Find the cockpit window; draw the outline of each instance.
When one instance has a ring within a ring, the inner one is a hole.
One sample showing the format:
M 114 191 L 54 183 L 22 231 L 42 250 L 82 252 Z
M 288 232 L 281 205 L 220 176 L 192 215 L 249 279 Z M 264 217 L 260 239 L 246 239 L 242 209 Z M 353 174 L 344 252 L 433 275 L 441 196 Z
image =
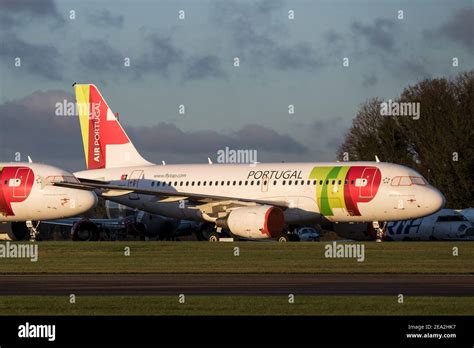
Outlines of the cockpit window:
M 420 177 L 410 176 L 410 177 L 412 184 L 417 185 L 425 185 L 427 184 L 426 180 L 422 177 Z
M 410 186 L 412 183 L 410 179 L 410 177 L 408 177 L 402 176 L 400 180 L 400 184 L 398 185 L 403 186 Z
M 443 216 L 439 216 L 437 219 L 437 222 L 445 222 L 462 221 L 468 221 L 466 220 L 468 219 L 461 215 L 447 215 Z
M 391 186 L 402 186 L 421 185 L 427 185 L 427 184 L 426 180 L 422 177 L 414 176 L 397 176 L 393 178 L 391 182 Z

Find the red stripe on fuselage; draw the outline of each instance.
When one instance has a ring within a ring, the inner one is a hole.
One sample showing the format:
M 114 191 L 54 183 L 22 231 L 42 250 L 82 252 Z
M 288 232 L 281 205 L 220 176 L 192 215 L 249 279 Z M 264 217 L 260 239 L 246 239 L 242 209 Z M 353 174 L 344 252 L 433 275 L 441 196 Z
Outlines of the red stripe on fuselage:
M 344 198 L 347 211 L 352 216 L 360 216 L 361 214 L 357 203 L 366 203 L 371 201 L 375 196 L 381 183 L 381 173 L 379 169 L 375 167 L 357 166 L 352 166 L 346 174 L 346 179 L 349 183 L 345 185 L 344 194 Z M 357 179 L 366 179 L 367 183 L 365 186 L 361 187 L 355 185 Z M 354 184 L 350 183 L 354 180 Z
M 25 201 L 30 194 L 34 183 L 34 174 L 33 170 L 27 167 L 4 167 L 0 169 L 0 214 L 8 216 L 15 216 L 14 212 L 10 203 L 17 203 Z M 11 179 L 17 179 L 14 181 Z

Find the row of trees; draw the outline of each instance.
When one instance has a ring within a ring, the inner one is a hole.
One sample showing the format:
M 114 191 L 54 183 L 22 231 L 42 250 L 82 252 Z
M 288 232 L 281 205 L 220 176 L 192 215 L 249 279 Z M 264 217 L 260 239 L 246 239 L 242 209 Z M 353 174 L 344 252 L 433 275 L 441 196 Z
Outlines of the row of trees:
M 381 116 L 381 106 L 384 101 L 377 98 L 370 99 L 361 106 L 356 117 L 339 150 L 338 155 L 340 160 L 362 160 L 374 160 L 375 154 L 383 161 L 406 165 L 418 171 L 445 194 L 448 208 L 474 207 L 474 70 L 459 75 L 453 79 L 438 78 L 425 80 L 413 86 L 407 87 L 395 102 L 402 103 L 420 103 L 420 118 L 405 116 Z

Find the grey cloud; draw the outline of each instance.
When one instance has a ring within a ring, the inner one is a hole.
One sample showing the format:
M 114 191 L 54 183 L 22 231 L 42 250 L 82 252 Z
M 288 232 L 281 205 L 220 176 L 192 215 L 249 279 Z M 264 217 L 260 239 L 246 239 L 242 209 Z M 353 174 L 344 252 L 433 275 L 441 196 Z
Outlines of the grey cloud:
M 346 119 L 340 116 L 336 116 L 328 119 L 320 119 L 313 121 L 314 122 L 306 127 L 315 140 L 314 145 L 318 148 L 322 148 L 337 149 L 344 139 L 344 135 L 350 126 L 350 119 Z M 314 134 L 317 134 L 317 137 L 314 137 Z
M 4 29 L 8 29 L 16 25 L 17 24 L 17 20 L 11 16 L 7 15 L 4 13 L 0 13 L 0 28 Z
M 21 67 L 16 69 L 26 69 L 29 73 L 39 75 L 52 80 L 61 80 L 62 76 L 60 70 L 60 58 L 58 50 L 53 46 L 49 45 L 33 44 L 24 41 L 13 34 L 6 33 L 1 37 L 0 56 L 5 58 L 6 61 L 13 65 L 14 59 L 17 57 L 21 58 Z
M 373 74 L 365 75 L 363 77 L 362 86 L 365 87 L 369 87 L 375 85 L 378 81 L 378 80 L 375 74 L 371 73 Z
M 96 13 L 89 13 L 88 18 L 89 23 L 97 26 L 104 27 L 109 27 L 122 28 L 124 21 L 124 15 L 115 15 L 106 9 Z
M 342 41 L 343 39 L 343 35 L 333 30 L 330 30 L 324 34 L 324 38 L 327 43 L 330 44 L 336 44 Z
M 399 77 L 401 73 L 406 76 L 414 77 L 420 79 L 427 78 L 431 77 L 431 74 L 426 66 L 430 65 L 423 59 L 422 61 L 408 60 L 401 60 L 395 72 Z
M 436 29 L 429 31 L 425 31 L 424 34 L 425 38 L 430 39 L 436 39 L 440 37 L 447 38 L 461 44 L 471 51 L 474 51 L 474 8 L 470 7 L 471 8 L 462 8 L 452 15 L 446 22 Z
M 184 80 L 197 80 L 212 77 L 216 78 L 221 77 L 225 75 L 223 70 L 222 70 L 219 58 L 213 55 L 208 55 L 201 57 L 194 57 L 189 60 L 188 64 L 184 73 Z
M 15 153 L 19 151 L 22 155 L 22 160 L 26 160 L 26 156 L 30 155 L 35 162 L 41 162 L 59 166 L 68 169 L 80 169 L 84 167 L 84 160 L 82 150 L 79 122 L 76 117 L 55 116 L 55 103 L 62 103 L 64 99 L 74 102 L 73 96 L 63 91 L 56 90 L 52 91 L 37 91 L 21 99 L 7 102 L 0 104 L 0 155 L 0 161 L 12 161 Z
M 182 76 L 182 81 L 198 80 L 208 78 L 222 78 L 227 76 L 221 66 L 221 62 L 218 56 L 211 54 L 195 55 L 189 56 L 181 49 L 176 46 L 173 41 L 171 36 L 166 37 L 160 34 L 155 33 L 144 37 L 147 42 L 147 51 L 141 55 L 133 66 L 134 71 L 140 76 L 153 72 L 158 73 L 166 78 L 173 69 L 177 69 Z
M 250 145 L 250 147 L 274 152 L 287 153 L 304 153 L 308 151 L 307 148 L 295 140 L 288 134 L 281 134 L 271 129 L 256 124 L 252 124 L 243 127 L 243 128 L 235 133 L 236 139 L 241 146 Z
M 154 72 L 158 72 L 164 76 L 168 76 L 170 70 L 174 65 L 183 61 L 183 52 L 173 44 L 171 38 L 162 36 L 158 34 L 152 34 L 147 36 L 146 35 L 147 47 L 150 49 L 140 57 L 134 67 L 135 71 L 140 75 L 145 73 Z
M 370 44 L 377 48 L 382 49 L 388 52 L 393 52 L 395 47 L 395 38 L 393 30 L 395 26 L 395 22 L 394 21 L 381 18 L 376 18 L 372 25 L 365 25 L 358 21 L 356 21 L 351 24 L 351 28 L 354 34 L 360 36 L 364 37 Z
M 33 0 L 23 0 L 19 1 L 15 0 L 0 0 L 0 8 L 2 8 L 2 12 L 15 13 L 28 13 L 32 15 L 57 15 L 57 10 L 55 4 L 53 0 L 45 0 L 41 1 Z
M 272 53 L 272 58 L 275 67 L 279 69 L 284 70 L 303 68 L 311 69 L 316 68 L 322 65 L 322 62 L 315 59 L 310 45 L 306 43 L 299 43 L 291 47 L 276 47 Z
M 289 45 L 282 43 L 281 38 L 288 35 L 287 24 L 273 17 L 280 16 L 285 19 L 286 10 L 281 1 L 258 1 L 254 2 L 219 2 L 214 9 L 212 20 L 221 28 L 229 30 L 233 41 L 233 45 L 236 49 L 236 55 L 257 65 L 267 65 L 276 69 L 287 70 L 291 69 L 312 70 L 321 66 L 322 62 L 308 42 L 301 42 Z
M 59 13 L 56 7 L 54 0 L 45 0 L 41 1 L 33 0 L 23 0 L 19 1 L 13 0 L 0 0 L 1 15 L 0 16 L 0 22 L 3 27 L 7 28 L 7 23 L 10 26 L 19 25 L 23 24 L 34 18 L 46 18 L 48 17 L 54 19 L 57 24 L 63 24 L 64 20 Z
M 290 154 L 307 152 L 307 148 L 300 144 L 290 136 L 286 134 L 280 134 L 273 130 L 257 125 L 248 125 L 235 132 L 230 132 L 226 134 L 211 130 L 183 131 L 173 124 L 165 123 L 160 123 L 151 127 L 127 127 L 127 131 L 130 137 L 135 140 L 137 147 L 149 152 L 160 152 L 180 154 L 183 153 L 198 154 L 200 153 L 211 154 L 227 146 L 234 149 L 252 149 L 269 151 L 275 153 L 286 153 Z
M 113 71 L 117 71 L 123 64 L 123 55 L 117 50 L 112 47 L 104 40 L 86 40 L 80 43 L 80 50 L 79 59 L 80 63 L 89 69 L 97 72 L 110 70 Z

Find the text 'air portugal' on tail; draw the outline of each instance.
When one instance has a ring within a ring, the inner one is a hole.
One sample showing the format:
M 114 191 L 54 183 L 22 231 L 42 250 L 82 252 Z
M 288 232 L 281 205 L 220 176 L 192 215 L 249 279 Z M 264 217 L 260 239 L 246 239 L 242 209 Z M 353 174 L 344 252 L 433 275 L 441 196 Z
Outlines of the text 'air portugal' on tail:
M 89 84 L 74 84 L 77 107 L 79 115 L 82 136 L 87 169 L 94 169 L 151 165 L 138 152 L 123 129 L 116 117 L 95 85 Z

